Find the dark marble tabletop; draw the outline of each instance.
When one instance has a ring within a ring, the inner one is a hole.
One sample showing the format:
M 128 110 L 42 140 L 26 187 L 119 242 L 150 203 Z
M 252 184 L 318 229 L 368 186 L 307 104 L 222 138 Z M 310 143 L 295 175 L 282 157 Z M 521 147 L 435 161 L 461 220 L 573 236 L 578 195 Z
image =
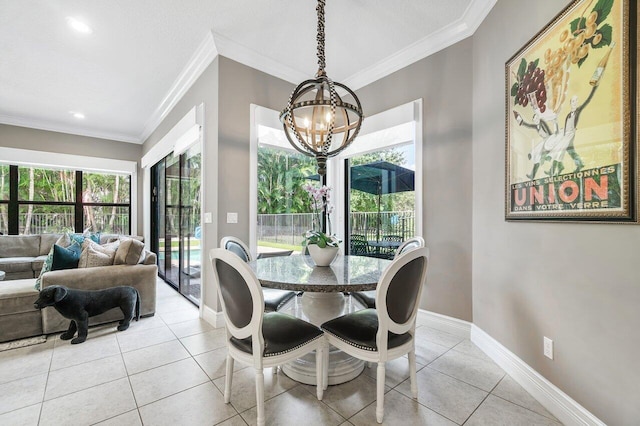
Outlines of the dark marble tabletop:
M 357 256 L 338 256 L 329 267 L 319 267 L 315 265 L 309 256 L 299 255 L 294 255 L 283 257 L 272 257 L 255 260 L 249 263 L 250 267 L 255 272 L 263 287 L 310 292 L 345 292 L 374 290 L 383 271 L 392 262 L 385 259 Z

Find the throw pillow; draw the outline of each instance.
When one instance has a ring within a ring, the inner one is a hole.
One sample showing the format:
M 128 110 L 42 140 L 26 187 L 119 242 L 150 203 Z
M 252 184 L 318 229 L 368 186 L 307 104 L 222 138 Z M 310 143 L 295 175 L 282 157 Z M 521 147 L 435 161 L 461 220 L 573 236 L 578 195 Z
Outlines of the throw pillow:
M 144 252 L 144 244 L 137 240 L 128 238 L 122 240 L 116 252 L 114 260 L 114 265 L 124 264 L 129 265 L 134 265 L 139 263 L 142 256 Z
M 87 268 L 103 266 L 111 266 L 113 263 L 113 256 L 108 253 L 96 250 L 93 246 L 88 246 L 82 253 L 83 258 L 79 263 L 79 267 L 83 268 Z
M 100 256 L 99 265 L 95 264 L 94 259 L 88 259 L 92 256 L 95 257 L 95 252 L 108 255 L 110 261 L 109 265 L 112 265 L 115 257 L 115 253 L 120 243 L 120 241 L 103 245 L 99 245 L 87 237 L 82 244 L 82 251 L 78 266 L 80 268 L 84 268 L 96 266 L 106 266 L 102 256 Z M 91 252 L 88 250 L 91 249 Z
M 53 258 L 51 270 L 73 269 L 77 268 L 82 249 L 82 247 L 75 241 L 67 248 L 54 244 L 53 249 Z
M 41 282 L 43 274 L 51 270 L 52 270 L 53 259 L 54 253 L 54 246 L 58 245 L 65 248 L 71 245 L 71 239 L 68 233 L 61 236 L 51 248 L 43 264 L 40 274 L 36 280 L 35 287 L 36 290 L 40 290 Z

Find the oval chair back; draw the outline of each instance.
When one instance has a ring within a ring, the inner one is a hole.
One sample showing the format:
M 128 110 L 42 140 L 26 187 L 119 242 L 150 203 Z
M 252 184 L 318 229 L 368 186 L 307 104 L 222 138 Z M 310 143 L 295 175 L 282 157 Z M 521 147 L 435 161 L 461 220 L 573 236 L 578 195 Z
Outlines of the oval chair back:
M 425 241 L 421 236 L 416 236 L 404 241 L 398 248 L 394 257 L 394 259 L 407 251 L 412 250 L 416 248 L 425 247 Z
M 243 241 L 238 238 L 231 236 L 226 236 L 221 239 L 220 243 L 220 247 L 224 249 L 228 250 L 234 253 L 246 262 L 249 262 L 253 260 L 249 249 Z
M 228 338 L 241 340 L 251 336 L 254 361 L 260 366 L 264 347 L 264 342 L 262 334 L 262 329 L 264 302 L 262 290 L 258 280 L 254 273 L 242 259 L 232 251 L 221 248 L 210 250 L 210 258 L 214 271 L 214 275 L 217 283 L 218 295 L 222 306 Z
M 381 276 L 376 291 L 376 307 L 379 323 L 376 340 L 381 359 L 385 359 L 388 342 L 388 332 L 400 335 L 409 332 L 413 334 L 415 327 L 415 321 L 425 281 L 429 254 L 429 248 L 422 247 L 405 252 L 397 257 Z
M 316 350 L 316 377 L 317 397 L 321 401 L 323 393 L 323 365 L 328 364 L 328 347 L 322 331 L 317 327 L 298 318 L 277 312 L 264 313 L 264 299 L 259 280 L 251 268 L 240 256 L 228 249 L 220 248 L 209 251 L 209 257 L 213 267 L 217 290 L 223 311 L 227 333 L 227 359 L 226 364 L 224 398 L 225 403 L 230 403 L 234 359 L 254 366 L 256 378 L 257 425 L 265 426 L 264 391 L 264 368 L 274 367 L 297 359 Z

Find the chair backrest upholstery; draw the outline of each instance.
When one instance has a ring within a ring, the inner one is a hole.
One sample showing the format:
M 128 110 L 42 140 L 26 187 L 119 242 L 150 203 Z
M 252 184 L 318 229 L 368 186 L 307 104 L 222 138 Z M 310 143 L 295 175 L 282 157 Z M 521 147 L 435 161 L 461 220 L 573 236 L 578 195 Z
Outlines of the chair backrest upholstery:
M 425 246 L 425 242 L 423 238 L 419 236 L 416 236 L 404 241 L 398 248 L 394 257 L 394 259 L 406 252 L 413 249 L 423 247 Z
M 386 351 L 387 345 L 387 331 L 397 334 L 403 334 L 415 328 L 415 320 L 422 291 L 424 287 L 429 254 L 429 248 L 422 247 L 408 251 L 394 259 L 391 265 L 385 270 L 380 279 L 376 291 L 376 308 L 378 312 L 379 325 L 377 339 L 378 350 Z
M 249 249 L 247 245 L 243 241 L 238 238 L 231 236 L 226 236 L 221 239 L 220 243 L 220 247 L 226 250 L 228 250 L 234 253 L 244 261 L 249 262 L 253 260 Z
M 365 236 L 357 234 L 350 234 L 350 254 L 352 255 L 367 254 L 369 251 L 369 245 Z
M 264 302 L 263 294 L 258 279 L 248 265 L 239 257 L 231 251 L 220 248 L 211 250 L 209 256 L 212 264 L 219 297 L 222 305 L 227 332 L 235 338 L 242 339 L 252 336 L 254 349 L 258 349 L 260 355 L 264 345 L 262 337 L 262 326 Z

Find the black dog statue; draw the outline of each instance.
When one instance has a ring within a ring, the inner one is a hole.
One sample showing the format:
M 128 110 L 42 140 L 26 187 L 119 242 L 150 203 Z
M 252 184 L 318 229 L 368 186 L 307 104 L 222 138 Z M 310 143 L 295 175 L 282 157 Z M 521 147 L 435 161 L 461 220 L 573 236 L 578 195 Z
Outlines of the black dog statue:
M 120 308 L 125 318 L 119 322 L 118 330 L 123 331 L 127 329 L 133 319 L 139 320 L 140 314 L 140 295 L 135 288 L 128 286 L 122 286 L 99 290 L 82 290 L 72 289 L 62 286 L 54 285 L 40 291 L 39 297 L 34 304 L 36 309 L 42 309 L 48 306 L 52 306 L 64 317 L 71 320 L 68 330 L 59 337 L 64 340 L 72 339 L 77 330 L 78 336 L 71 341 L 72 344 L 78 344 L 85 341 L 88 333 L 88 318 L 103 313 L 112 308 Z

